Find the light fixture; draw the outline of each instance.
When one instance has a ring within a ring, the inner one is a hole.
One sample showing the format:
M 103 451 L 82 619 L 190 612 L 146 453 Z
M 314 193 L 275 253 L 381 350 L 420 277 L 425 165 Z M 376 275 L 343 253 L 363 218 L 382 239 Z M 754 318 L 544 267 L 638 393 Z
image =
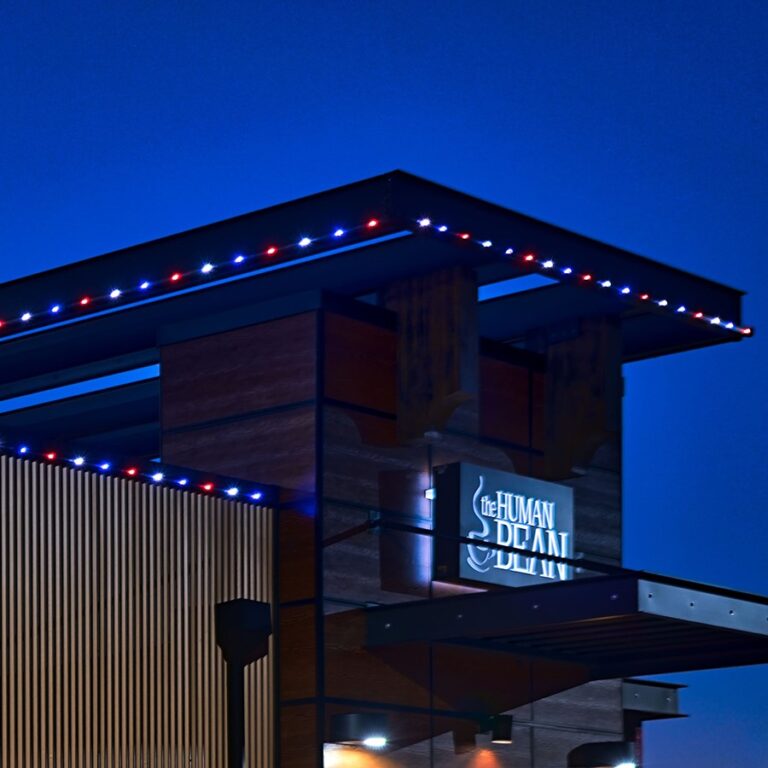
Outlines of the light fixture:
M 233 263 L 238 264 L 242 264 L 245 260 L 245 256 L 241 254 L 239 254 L 234 257 L 233 262 Z
M 337 237 L 342 237 L 345 233 L 345 229 L 339 228 L 334 231 L 333 236 L 339 238 Z
M 567 764 L 568 768 L 637 768 L 634 743 L 627 741 L 616 741 L 612 742 L 595 742 L 582 745 L 572 750 L 568 754 Z
M 388 715 L 381 713 L 370 712 L 359 713 L 346 713 L 333 715 L 331 719 L 331 728 L 330 741 L 334 743 L 353 746 L 361 746 L 372 749 L 382 749 L 388 744 Z
M 308 237 L 305 236 L 300 239 L 298 243 L 300 247 L 304 248 L 308 246 L 312 243 L 312 240 Z
M 436 498 L 436 490 L 433 486 L 424 490 L 424 495 L 427 500 L 434 501 Z
M 207 262 L 202 266 L 201 271 L 202 274 L 208 274 L 212 272 L 214 268 L 213 264 L 209 262 Z
M 513 722 L 513 717 L 510 715 L 505 715 L 496 715 L 491 718 L 491 741 L 495 744 L 513 744 L 512 736 Z
M 21 316 L 21 320 L 24 322 L 28 322 L 32 318 L 32 314 L 29 312 L 24 312 Z
M 431 224 L 431 220 L 427 217 L 425 217 L 418 220 L 418 223 L 420 227 L 429 227 Z
M 120 289 L 114 288 L 116 289 L 111 290 L 109 295 L 112 300 L 116 299 L 120 297 L 122 293 Z
M 150 287 L 150 283 L 148 281 L 144 281 L 140 283 L 139 288 L 142 290 L 146 290 Z

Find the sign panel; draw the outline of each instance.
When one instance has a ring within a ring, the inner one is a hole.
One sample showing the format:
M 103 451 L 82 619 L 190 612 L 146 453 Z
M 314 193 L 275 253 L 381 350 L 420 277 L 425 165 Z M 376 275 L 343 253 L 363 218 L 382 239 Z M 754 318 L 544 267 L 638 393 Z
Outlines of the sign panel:
M 544 559 L 535 554 L 573 557 L 573 490 L 565 486 L 465 463 L 458 463 L 436 468 L 435 499 L 436 527 L 440 535 L 436 545 L 435 578 L 468 580 L 514 587 L 560 581 L 572 578 L 572 568 L 564 564 Z M 457 542 L 458 536 L 472 539 L 476 544 Z M 504 545 L 513 551 L 493 548 L 489 544 Z M 522 550 L 533 554 L 517 553 L 513 550 Z

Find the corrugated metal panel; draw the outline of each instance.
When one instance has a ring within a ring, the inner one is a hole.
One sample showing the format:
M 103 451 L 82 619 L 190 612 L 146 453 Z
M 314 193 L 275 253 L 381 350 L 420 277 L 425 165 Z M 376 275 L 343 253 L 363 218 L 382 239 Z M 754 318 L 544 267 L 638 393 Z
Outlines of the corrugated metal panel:
M 0 467 L 0 765 L 10 768 L 137 766 L 222 766 L 226 764 L 226 669 L 214 637 L 214 604 L 235 597 L 273 601 L 272 509 L 2 455 Z M 271 766 L 274 743 L 273 670 L 271 655 L 248 668 L 246 725 L 249 766 Z

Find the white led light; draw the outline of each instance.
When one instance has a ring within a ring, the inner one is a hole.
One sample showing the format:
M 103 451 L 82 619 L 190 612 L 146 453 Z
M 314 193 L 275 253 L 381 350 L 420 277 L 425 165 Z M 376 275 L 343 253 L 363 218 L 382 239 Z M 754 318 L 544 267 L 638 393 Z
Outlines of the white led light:
M 683 313 L 686 311 L 686 307 L 684 305 L 680 305 L 677 309 L 676 311 L 679 313 Z
M 505 251 L 505 255 L 510 255 L 514 254 L 514 249 L 512 248 L 507 248 Z
M 713 317 L 710 321 L 711 324 L 716 325 L 720 325 L 721 323 L 721 318 L 719 317 Z
M 138 287 L 142 290 L 146 290 L 150 287 L 150 283 L 147 281 L 143 281 Z
M 82 466 L 85 464 L 85 460 L 83 456 L 79 456 L 73 459 L 73 463 L 77 466 Z
M 424 495 L 426 499 L 432 501 L 436 499 L 436 490 L 433 486 L 425 490 Z
M 225 490 L 228 496 L 233 497 L 238 495 L 239 491 L 240 490 L 236 487 L 231 487 Z
M 385 747 L 387 744 L 387 738 L 382 736 L 370 736 L 362 740 L 363 746 L 376 749 Z
M 19 453 L 21 454 L 25 454 L 29 452 L 29 448 L 26 446 L 21 446 L 19 449 Z
M 151 475 L 151 479 L 156 482 L 161 482 L 164 478 L 164 474 L 161 472 L 157 472 Z
M 239 264 L 245 261 L 245 256 L 241 254 L 238 254 L 233 260 L 235 264 Z
M 623 762 L 615 766 L 615 768 L 637 768 L 637 766 L 635 762 Z
M 546 261 L 542 262 L 542 267 L 546 269 L 549 269 L 554 267 L 554 261 L 550 260 L 544 260 Z
M 305 237 L 301 238 L 298 244 L 302 248 L 306 247 L 310 245 L 312 241 L 309 237 Z
M 32 314 L 29 312 L 24 312 L 21 316 L 21 320 L 24 322 L 28 322 L 32 318 Z
M 661 299 L 663 300 L 658 301 L 658 305 L 662 307 L 666 307 L 668 305 L 668 301 L 665 299 Z
M 604 280 L 600 282 L 601 287 L 607 288 L 611 287 L 612 284 L 610 280 Z
M 446 225 L 442 225 L 438 227 L 438 231 L 441 232 L 445 232 L 449 229 L 448 228 Z
M 572 274 L 573 270 L 572 268 L 568 267 L 567 267 L 562 270 L 563 274 L 569 275 Z
M 58 304 L 54 304 L 50 309 L 50 313 L 56 314 L 61 311 L 61 306 Z
M 341 228 L 337 228 L 333 233 L 334 237 L 341 237 L 345 234 L 345 230 Z
M 488 240 L 484 240 L 486 241 L 482 241 L 481 245 L 485 248 L 490 248 L 492 245 L 492 241 Z
M 425 217 L 418 220 L 418 223 L 420 227 L 428 227 L 431 225 L 431 221 L 429 218 Z
M 732 329 L 734 328 L 734 324 L 731 322 L 729 322 L 724 326 L 728 329 Z
M 631 291 L 631 289 L 627 286 L 626 286 L 621 289 L 621 293 L 624 295 L 626 295 L 630 293 Z
M 200 271 L 204 274 L 208 274 L 212 272 L 214 268 L 213 264 L 209 262 L 205 264 L 204 264 Z
M 122 292 L 118 289 L 113 289 L 110 293 L 109 295 L 111 299 L 116 299 L 120 297 Z

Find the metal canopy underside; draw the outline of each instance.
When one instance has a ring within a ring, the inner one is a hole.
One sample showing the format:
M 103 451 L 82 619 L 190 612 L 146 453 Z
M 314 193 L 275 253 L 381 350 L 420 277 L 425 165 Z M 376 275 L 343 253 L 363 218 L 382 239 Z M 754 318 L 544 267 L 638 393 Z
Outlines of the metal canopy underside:
M 294 297 L 309 290 L 354 296 L 374 291 L 397 279 L 463 263 L 475 269 L 482 285 L 528 273 L 520 263 L 454 237 L 442 238 L 420 232 L 415 219 L 426 215 L 495 242 L 513 244 L 518 251 L 533 250 L 542 258 L 567 259 L 576 271 L 589 271 L 621 281 L 740 323 L 741 292 L 522 215 L 400 171 L 395 172 L 0 285 L 0 308 L 4 319 L 19 317 L 24 311 L 45 312 L 51 301 L 73 301 L 83 294 L 102 295 L 116 285 L 133 286 L 145 279 L 158 280 L 177 270 L 193 272 L 205 261 L 226 262 L 236 252 L 257 253 L 271 243 L 295 243 L 303 234 L 328 233 L 338 226 L 359 224 L 372 215 L 381 218 L 381 236 L 412 230 L 412 235 L 339 253 L 319 260 L 270 271 L 181 295 L 170 294 L 154 303 L 135 304 L 110 314 L 83 318 L 74 324 L 45 327 L 29 335 L 0 339 L 0 390 L 12 390 L 15 394 L 61 383 L 63 369 L 77 370 L 82 379 L 97 368 L 99 376 L 119 369 L 107 361 L 151 356 L 172 327 L 175 335 L 211 332 L 208 318 L 214 318 L 217 331 L 255 321 L 264 306 L 290 304 Z M 559 285 L 486 303 L 481 308 L 482 333 L 498 340 L 513 340 L 554 322 L 607 312 L 622 317 L 625 329 L 625 359 L 629 360 L 738 339 L 740 335 L 661 312 L 656 308 L 602 295 L 599 289 Z M 34 331 L 38 313 L 29 328 Z
M 593 679 L 668 673 L 768 662 L 768 602 L 765 598 L 642 574 L 578 579 L 570 582 L 432 600 L 373 609 L 368 614 L 367 644 L 372 647 L 418 642 L 442 642 L 474 645 L 519 654 L 569 661 L 587 666 Z

